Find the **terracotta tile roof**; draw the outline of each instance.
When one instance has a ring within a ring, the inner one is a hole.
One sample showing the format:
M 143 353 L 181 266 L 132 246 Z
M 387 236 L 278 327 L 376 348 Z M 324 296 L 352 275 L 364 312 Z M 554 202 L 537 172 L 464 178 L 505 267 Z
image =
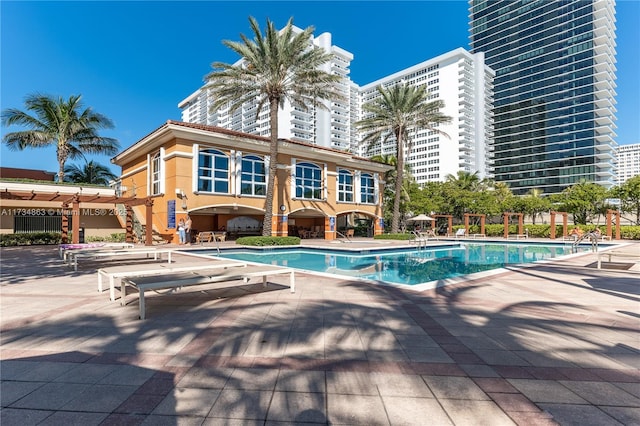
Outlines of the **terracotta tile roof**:
M 240 132 L 219 127 L 195 123 L 191 123 L 179 121 L 168 120 L 166 124 L 192 128 L 207 131 L 252 139 L 269 142 L 271 138 L 262 136 Z M 328 151 L 326 152 L 331 152 L 350 155 L 355 159 L 374 162 L 369 159 L 362 157 L 356 156 L 345 151 L 325 147 L 303 142 L 287 139 L 280 138 L 279 140 L 296 145 L 303 146 Z
M 111 161 L 131 149 L 137 144 L 160 130 L 169 126 L 177 126 L 205 131 L 261 141 L 267 142 L 271 141 L 269 137 L 262 136 L 231 130 L 220 127 L 196 123 L 192 123 L 173 120 L 167 120 L 165 123 L 143 137 L 137 142 L 127 148 L 114 157 Z M 280 138 L 279 140 L 290 144 L 312 148 L 323 151 L 345 155 L 350 155 L 354 160 L 370 162 L 377 164 L 382 164 L 366 158 L 357 156 L 345 151 L 325 147 L 303 142 L 287 139 Z

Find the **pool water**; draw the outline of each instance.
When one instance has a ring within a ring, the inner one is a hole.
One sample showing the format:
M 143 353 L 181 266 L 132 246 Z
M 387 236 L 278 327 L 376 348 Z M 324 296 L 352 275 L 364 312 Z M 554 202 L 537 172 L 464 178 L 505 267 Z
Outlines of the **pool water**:
M 219 256 L 224 258 L 289 267 L 304 270 L 379 281 L 389 284 L 412 286 L 459 277 L 465 275 L 498 269 L 509 265 L 530 263 L 574 253 L 576 248 L 563 245 L 470 243 L 433 249 L 367 250 L 363 252 L 349 252 L 336 250 L 296 249 L 269 249 L 265 251 L 259 251 L 248 249 L 222 251 Z M 587 251 L 589 247 L 578 247 L 577 251 Z

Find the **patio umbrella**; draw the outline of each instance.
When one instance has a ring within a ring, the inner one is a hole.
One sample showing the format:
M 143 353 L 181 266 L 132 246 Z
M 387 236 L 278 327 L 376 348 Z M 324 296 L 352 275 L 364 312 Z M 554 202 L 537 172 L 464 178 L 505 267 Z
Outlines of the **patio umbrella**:
M 420 214 L 412 218 L 407 219 L 408 221 L 419 222 L 420 222 L 421 228 L 423 224 L 422 222 L 429 221 L 434 221 L 435 219 L 431 217 L 424 214 Z
M 419 214 L 419 215 L 412 218 L 406 219 L 409 221 L 431 221 L 435 220 L 435 219 L 431 217 L 424 214 Z

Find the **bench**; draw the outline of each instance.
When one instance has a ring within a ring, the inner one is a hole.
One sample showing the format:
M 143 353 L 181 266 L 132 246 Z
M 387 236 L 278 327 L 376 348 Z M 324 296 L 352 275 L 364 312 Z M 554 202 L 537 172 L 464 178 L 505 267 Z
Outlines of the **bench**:
M 212 269 L 235 267 L 243 267 L 247 265 L 246 263 L 237 261 L 214 261 L 210 262 L 187 263 L 175 264 L 168 263 L 158 264 L 134 265 L 117 266 L 98 269 L 98 291 L 102 293 L 104 286 L 103 287 L 104 279 L 108 280 L 110 293 L 110 300 L 115 302 L 115 279 L 121 279 L 125 277 L 135 277 L 160 275 L 178 272 Z
M 597 261 L 597 269 L 601 269 L 602 257 L 608 256 L 608 262 L 610 263 L 612 257 L 618 257 L 630 259 L 633 259 L 633 262 L 636 263 L 640 262 L 640 251 L 633 252 L 629 251 L 615 250 L 610 250 L 606 251 L 598 252 Z
M 283 267 L 276 267 L 264 265 L 250 265 L 242 268 L 236 268 L 218 269 L 213 274 L 206 271 L 173 273 L 161 276 L 133 277 L 123 277 L 121 280 L 121 305 L 126 306 L 126 287 L 129 286 L 136 288 L 139 293 L 139 319 L 145 319 L 145 291 L 150 290 L 176 289 L 187 286 L 200 285 L 241 280 L 246 284 L 251 278 L 262 277 L 263 286 L 267 287 L 267 277 L 273 275 L 289 274 L 289 284 L 291 293 L 295 293 L 295 284 L 294 269 Z
M 486 234 L 478 233 L 473 233 L 475 234 L 470 234 L 469 237 L 473 239 L 482 238 L 486 238 Z
M 204 231 L 197 234 L 196 239 L 196 243 L 211 242 L 215 240 L 222 242 L 226 241 L 226 232 L 222 231 L 218 232 L 212 231 Z
M 77 271 L 78 265 L 78 261 L 82 259 L 96 259 L 106 257 L 111 257 L 128 256 L 144 254 L 148 258 L 151 253 L 155 261 L 161 258 L 163 254 L 167 254 L 168 259 L 168 263 L 171 263 L 171 254 L 174 250 L 168 249 L 161 250 L 154 248 L 134 248 L 132 249 L 121 249 L 88 251 L 76 252 L 73 251 L 69 253 L 68 263 Z

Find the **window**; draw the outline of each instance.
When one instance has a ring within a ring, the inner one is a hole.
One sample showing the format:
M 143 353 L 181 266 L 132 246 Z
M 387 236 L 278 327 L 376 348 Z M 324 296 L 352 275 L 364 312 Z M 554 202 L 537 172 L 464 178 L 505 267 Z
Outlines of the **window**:
M 373 177 L 371 174 L 363 173 L 361 176 L 361 203 L 375 204 L 375 186 Z
M 321 168 L 315 164 L 309 163 L 297 163 L 296 168 L 295 184 L 296 186 L 295 195 L 297 198 L 312 199 L 322 199 L 322 183 Z
M 151 162 L 151 195 L 156 195 L 161 194 L 161 158 L 159 152 L 152 157 Z
M 225 193 L 229 193 L 229 157 L 222 152 L 212 149 L 200 150 L 198 162 L 198 191 L 206 192 Z
M 257 156 L 252 155 L 242 156 L 241 175 L 241 195 L 247 195 L 266 196 L 266 174 L 265 163 L 263 159 Z
M 338 175 L 338 201 L 343 202 L 354 202 L 354 180 L 353 175 L 350 171 L 345 169 L 340 169 Z

